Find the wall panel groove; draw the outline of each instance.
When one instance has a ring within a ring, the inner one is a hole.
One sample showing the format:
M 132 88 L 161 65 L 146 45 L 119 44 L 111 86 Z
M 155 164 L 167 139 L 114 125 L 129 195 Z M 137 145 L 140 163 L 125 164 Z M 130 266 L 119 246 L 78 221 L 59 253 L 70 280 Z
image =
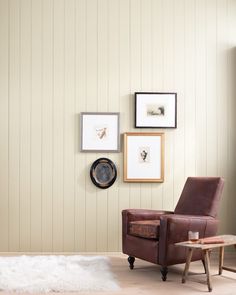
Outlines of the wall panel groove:
M 9 34 L 9 27 L 10 19 L 9 15 L 10 11 L 9 1 L 0 1 L 0 38 L 1 42 L 0 51 L 0 126 L 1 124 L 0 133 L 0 164 L 0 194 L 1 198 L 0 215 L 0 226 L 1 238 L 0 251 L 9 251 L 9 86 L 9 63 L 10 59 L 9 52 L 10 45 Z

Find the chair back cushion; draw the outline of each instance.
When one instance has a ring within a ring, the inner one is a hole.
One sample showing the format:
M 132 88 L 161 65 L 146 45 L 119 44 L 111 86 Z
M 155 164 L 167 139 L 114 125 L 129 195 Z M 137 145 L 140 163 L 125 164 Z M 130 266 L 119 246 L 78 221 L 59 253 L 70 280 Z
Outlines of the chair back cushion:
M 204 215 L 209 216 L 216 217 L 217 215 L 220 199 L 222 192 L 224 184 L 224 180 L 219 177 L 189 177 L 186 182 L 179 200 L 176 206 L 174 213 L 177 214 L 200 215 Z

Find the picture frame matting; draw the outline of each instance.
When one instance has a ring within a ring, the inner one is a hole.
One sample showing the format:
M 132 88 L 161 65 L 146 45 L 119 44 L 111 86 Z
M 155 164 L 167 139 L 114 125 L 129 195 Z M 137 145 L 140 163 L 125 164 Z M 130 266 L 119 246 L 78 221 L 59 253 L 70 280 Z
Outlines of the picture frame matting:
M 173 92 L 135 92 L 135 128 L 177 128 L 177 93 Z
M 80 117 L 81 131 L 81 152 L 119 152 L 120 148 L 120 114 L 116 112 L 82 112 Z
M 124 182 L 164 182 L 164 133 L 143 133 L 129 132 L 124 134 Z

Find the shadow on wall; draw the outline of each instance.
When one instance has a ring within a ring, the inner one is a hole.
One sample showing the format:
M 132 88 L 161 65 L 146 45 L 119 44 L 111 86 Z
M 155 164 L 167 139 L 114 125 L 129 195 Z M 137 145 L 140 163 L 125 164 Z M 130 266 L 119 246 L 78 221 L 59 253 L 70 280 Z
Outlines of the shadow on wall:
M 227 171 L 228 193 L 227 216 L 230 216 L 230 223 L 229 227 L 232 234 L 236 234 L 235 212 L 236 204 L 235 192 L 236 190 L 236 130 L 236 113 L 235 115 L 236 109 L 236 46 L 230 49 L 228 57 L 228 106 L 228 148 Z
M 80 140 L 81 133 L 81 130 L 80 115 L 81 114 L 77 113 L 75 115 L 75 135 L 74 133 L 75 139 L 75 154 L 79 153 L 80 151 L 81 138 Z

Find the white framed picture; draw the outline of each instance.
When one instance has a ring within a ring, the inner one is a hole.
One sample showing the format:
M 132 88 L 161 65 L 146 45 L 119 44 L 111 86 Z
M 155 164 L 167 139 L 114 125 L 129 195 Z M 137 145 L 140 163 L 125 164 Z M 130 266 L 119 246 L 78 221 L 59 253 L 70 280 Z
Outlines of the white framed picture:
M 103 112 L 82 112 L 81 115 L 81 152 L 119 152 L 120 146 L 120 128 L 119 130 L 120 118 L 119 113 Z
M 169 93 L 135 92 L 135 128 L 177 128 L 177 93 Z
M 135 133 L 131 132 L 129 133 L 124 133 L 124 182 L 164 182 L 164 133 Z

